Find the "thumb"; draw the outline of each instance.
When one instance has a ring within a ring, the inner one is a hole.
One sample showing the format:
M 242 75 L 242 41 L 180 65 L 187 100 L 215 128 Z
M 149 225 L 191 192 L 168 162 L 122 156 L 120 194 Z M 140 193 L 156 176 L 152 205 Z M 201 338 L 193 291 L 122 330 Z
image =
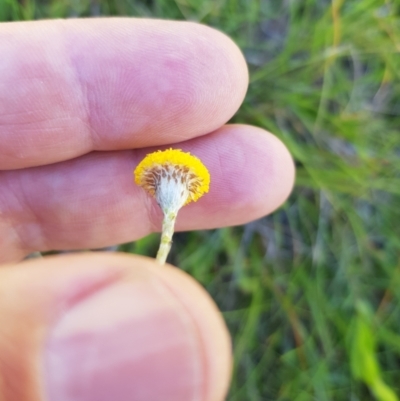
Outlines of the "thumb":
M 158 265 L 150 259 L 119 254 L 98 254 L 49 257 L 12 266 L 5 266 L 0 269 L 0 399 L 6 401 L 158 401 L 221 401 L 226 393 L 230 371 L 230 348 L 228 334 L 222 319 L 215 306 L 203 289 L 191 278 L 176 268 Z

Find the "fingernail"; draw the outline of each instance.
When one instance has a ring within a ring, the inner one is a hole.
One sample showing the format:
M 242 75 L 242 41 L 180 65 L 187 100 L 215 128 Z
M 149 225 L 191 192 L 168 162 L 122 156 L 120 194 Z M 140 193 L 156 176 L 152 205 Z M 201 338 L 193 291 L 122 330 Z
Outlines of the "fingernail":
M 121 282 L 102 289 L 77 304 L 67 311 L 50 331 L 45 347 L 44 368 L 46 399 L 52 401 L 186 401 L 201 399 L 200 394 L 204 379 L 202 375 L 201 354 L 193 322 L 178 302 L 157 280 L 136 282 Z

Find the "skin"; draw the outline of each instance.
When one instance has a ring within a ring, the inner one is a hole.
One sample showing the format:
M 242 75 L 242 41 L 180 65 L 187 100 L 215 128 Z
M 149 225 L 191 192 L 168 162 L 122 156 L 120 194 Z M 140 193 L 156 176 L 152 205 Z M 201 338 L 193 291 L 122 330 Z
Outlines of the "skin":
M 230 339 L 220 313 L 205 291 L 190 277 L 172 266 L 159 266 L 152 259 L 126 255 L 93 253 L 51 257 L 21 262 L 26 255 L 38 250 L 94 248 L 135 240 L 160 228 L 161 214 L 153 199 L 133 183 L 132 170 L 148 152 L 170 146 L 189 151 L 201 159 L 211 173 L 211 191 L 200 200 L 182 209 L 177 220 L 177 230 L 194 230 L 241 224 L 272 212 L 284 202 L 291 190 L 294 178 L 293 162 L 285 146 L 273 135 L 261 129 L 244 125 L 225 125 L 239 107 L 247 90 L 248 74 L 244 59 L 236 45 L 220 32 L 195 23 L 129 19 L 98 19 L 12 23 L 0 24 L 0 253 L 0 399 L 7 401 L 100 401 L 105 400 L 222 401 L 228 389 L 231 365 Z

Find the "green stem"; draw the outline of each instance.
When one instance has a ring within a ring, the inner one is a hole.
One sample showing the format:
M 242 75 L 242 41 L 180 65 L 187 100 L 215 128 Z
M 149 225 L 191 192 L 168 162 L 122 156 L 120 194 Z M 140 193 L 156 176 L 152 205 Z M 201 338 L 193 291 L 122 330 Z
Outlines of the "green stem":
M 159 249 L 157 253 L 156 260 L 161 264 L 165 264 L 166 260 L 171 248 L 172 242 L 172 238 L 174 231 L 174 227 L 177 215 L 177 212 L 166 212 L 163 219 L 161 239 L 160 245 Z

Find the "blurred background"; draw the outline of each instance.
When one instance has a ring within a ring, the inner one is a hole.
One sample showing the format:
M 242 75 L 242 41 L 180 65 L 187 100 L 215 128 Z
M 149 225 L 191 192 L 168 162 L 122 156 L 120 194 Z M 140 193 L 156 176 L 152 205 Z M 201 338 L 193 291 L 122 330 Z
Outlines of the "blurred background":
M 207 289 L 222 311 L 233 338 L 235 363 L 229 401 L 356 401 L 360 400 L 399 401 L 400 390 L 400 99 L 400 1 L 367 0 L 81 0 L 0 0 L 0 21 L 108 16 L 131 16 L 198 21 L 216 28 L 231 36 L 243 51 L 250 69 L 250 86 L 244 104 L 232 121 L 263 127 L 278 136 L 289 148 L 297 164 L 297 184 L 289 200 L 274 214 L 241 227 L 176 234 L 170 261 L 192 275 Z M 123 251 L 154 256 L 158 246 L 159 236 L 154 234 L 137 242 L 120 246 Z

